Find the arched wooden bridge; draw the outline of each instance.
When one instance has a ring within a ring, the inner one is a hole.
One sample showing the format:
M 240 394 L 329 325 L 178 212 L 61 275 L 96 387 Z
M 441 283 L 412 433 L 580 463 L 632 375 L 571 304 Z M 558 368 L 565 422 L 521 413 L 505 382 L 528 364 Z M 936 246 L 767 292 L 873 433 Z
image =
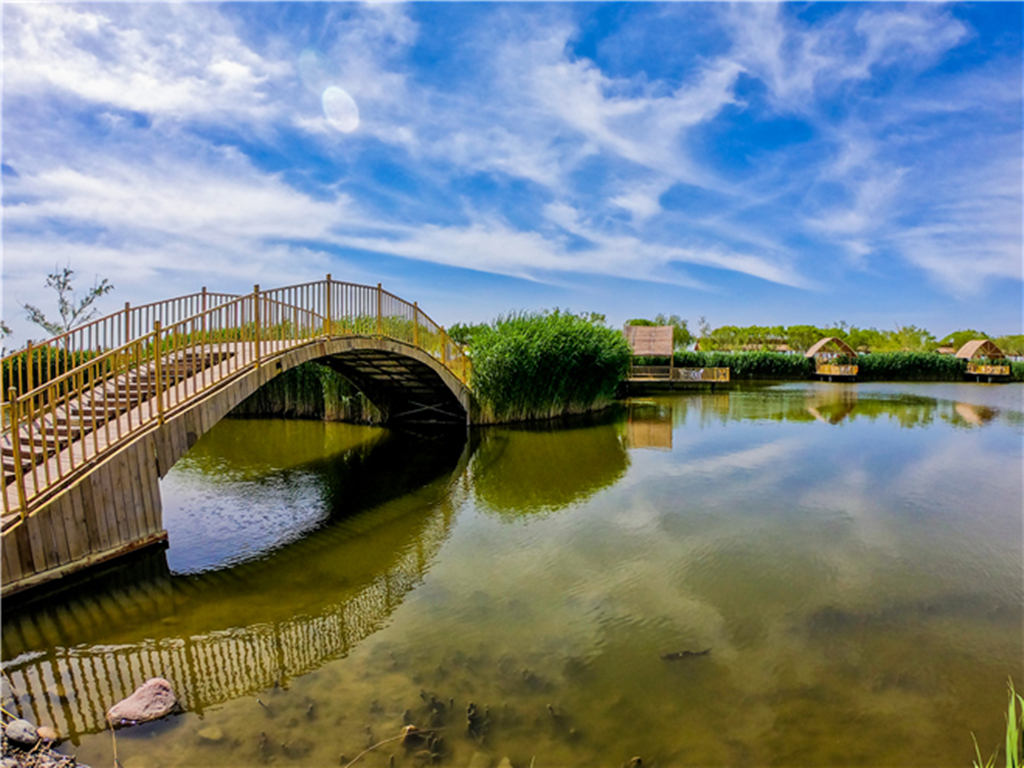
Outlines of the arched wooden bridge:
M 302 363 L 317 359 L 351 379 L 381 411 L 388 423 L 419 421 L 471 424 L 479 414 L 469 388 L 471 367 L 465 352 L 417 306 L 376 287 L 337 282 L 329 274 L 325 280 L 240 296 L 203 292 L 122 310 L 3 359 L 3 431 L 0 443 L 3 465 L 2 595 L 7 595 L 166 538 L 163 528 L 158 481 L 204 432 L 269 380 Z

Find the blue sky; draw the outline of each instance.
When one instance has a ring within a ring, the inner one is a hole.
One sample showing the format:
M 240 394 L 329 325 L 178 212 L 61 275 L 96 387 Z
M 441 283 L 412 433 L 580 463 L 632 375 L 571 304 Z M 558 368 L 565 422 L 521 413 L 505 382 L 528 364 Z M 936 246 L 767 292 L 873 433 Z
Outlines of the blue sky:
M 70 263 L 84 286 L 99 274 L 117 286 L 102 305 L 109 310 L 199 289 L 241 292 L 323 277 L 383 285 L 420 305 L 442 324 L 489 319 L 508 310 L 560 307 L 606 313 L 611 323 L 665 311 L 714 325 L 847 322 L 863 326 L 921 325 L 939 335 L 970 326 L 995 334 L 1022 332 L 1022 4 L 494 3 L 19 4 L 3 3 L 3 317 L 22 339 L 31 333 L 19 303 L 54 304 L 41 286 L 53 265 Z

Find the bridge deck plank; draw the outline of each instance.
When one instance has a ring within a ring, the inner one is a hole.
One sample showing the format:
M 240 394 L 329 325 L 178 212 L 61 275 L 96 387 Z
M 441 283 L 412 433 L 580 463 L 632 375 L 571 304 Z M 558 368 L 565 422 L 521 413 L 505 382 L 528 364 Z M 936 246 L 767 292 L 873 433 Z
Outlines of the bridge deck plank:
M 33 572 L 39 572 L 46 569 L 47 565 L 47 560 L 44 546 L 43 545 L 42 536 L 39 518 L 35 515 L 31 515 L 26 518 L 25 523 L 28 533 L 31 550 L 31 567 Z
M 141 532 L 138 520 L 138 511 L 135 500 L 133 484 L 126 460 L 127 456 L 123 451 L 119 459 L 111 462 L 112 476 L 112 482 L 115 487 L 115 504 L 123 508 L 123 515 L 127 524 L 128 537 L 127 541 L 138 540 Z
M 66 511 L 65 506 L 66 497 L 61 496 L 57 503 L 49 507 L 50 517 L 50 528 L 57 561 L 59 566 L 70 562 L 70 554 L 65 524 Z
M 69 535 L 69 548 L 72 559 L 77 560 L 85 556 L 90 551 L 88 539 L 88 534 L 81 501 L 80 483 L 71 488 L 67 495 L 68 500 L 71 510 L 71 517 L 72 523 Z
M 35 571 L 28 528 L 24 521 L 16 526 L 9 534 L 15 539 L 16 548 L 18 553 L 18 561 L 21 567 L 23 577 L 33 574 Z
M 137 502 L 139 503 L 146 533 L 155 533 L 158 528 L 158 523 L 153 517 L 150 496 L 150 477 L 146 469 L 144 458 L 146 454 L 146 444 L 144 441 L 128 453 L 131 461 L 130 470 L 137 483 Z
M 123 482 L 121 476 L 122 462 L 116 460 L 106 464 L 106 479 L 105 490 L 108 494 L 115 511 L 120 539 L 119 544 L 131 541 L 135 538 L 131 522 L 130 507 L 126 504 Z
M 0 578 L 6 583 L 19 579 L 21 575 L 19 560 L 13 536 L 4 536 L 0 542 Z

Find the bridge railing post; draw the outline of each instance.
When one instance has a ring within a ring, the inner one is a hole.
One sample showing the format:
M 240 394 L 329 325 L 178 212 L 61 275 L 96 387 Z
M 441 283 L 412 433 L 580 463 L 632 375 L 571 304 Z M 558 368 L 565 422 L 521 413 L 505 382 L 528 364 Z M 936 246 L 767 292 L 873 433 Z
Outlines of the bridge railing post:
M 326 315 L 325 326 L 325 335 L 329 338 L 332 334 L 332 278 L 330 273 L 326 274 L 325 295 L 325 311 Z
M 413 345 L 419 348 L 419 319 L 418 302 L 414 302 L 413 305 L 414 312 L 413 335 Z
M 17 398 L 18 396 L 16 387 L 10 387 L 8 391 L 8 400 L 7 404 L 11 429 L 11 435 L 14 463 L 15 481 L 20 508 L 21 519 L 25 518 L 27 511 L 27 505 L 21 454 L 21 435 L 20 435 Z
M 260 289 L 258 284 L 254 285 L 253 302 L 254 334 L 254 355 L 256 368 L 260 367 L 261 353 L 260 347 L 261 337 L 261 324 L 259 307 L 260 293 Z
M 207 350 L 208 340 L 208 319 L 207 315 L 208 303 L 207 287 L 203 286 L 201 292 L 201 326 L 200 349 L 200 359 L 205 360 L 205 355 L 210 354 L 210 366 L 212 367 L 215 357 L 212 348 Z M 202 383 L 205 385 L 209 380 L 208 369 L 204 362 L 203 366 Z
M 449 351 L 448 336 L 442 325 L 440 329 L 440 334 L 442 350 L 442 361 L 446 368 L 448 367 L 449 361 Z
M 154 323 L 154 364 L 156 381 L 155 396 L 157 403 L 157 413 L 158 423 L 162 425 L 164 422 L 164 391 L 163 370 L 162 323 L 157 319 Z
M 377 313 L 376 332 L 379 337 L 383 335 L 382 320 L 382 301 L 383 297 L 382 284 L 378 282 L 377 287 Z

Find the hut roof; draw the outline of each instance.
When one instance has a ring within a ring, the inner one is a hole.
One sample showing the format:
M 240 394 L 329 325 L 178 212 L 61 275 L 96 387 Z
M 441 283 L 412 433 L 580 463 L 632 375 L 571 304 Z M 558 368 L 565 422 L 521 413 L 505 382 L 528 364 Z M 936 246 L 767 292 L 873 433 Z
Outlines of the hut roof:
M 804 357 L 811 358 L 823 351 L 826 351 L 825 348 L 830 345 L 834 345 L 836 349 L 827 351 L 833 351 L 853 357 L 857 356 L 855 350 L 842 340 L 836 337 L 827 337 L 820 340 L 807 350 Z
M 956 354 L 957 358 L 970 360 L 976 357 L 1001 358 L 1005 357 L 1004 353 L 991 341 L 987 339 L 977 339 L 968 342 L 963 345 Z
M 672 356 L 674 350 L 673 339 L 673 326 L 625 326 L 624 333 L 633 350 L 633 356 Z

